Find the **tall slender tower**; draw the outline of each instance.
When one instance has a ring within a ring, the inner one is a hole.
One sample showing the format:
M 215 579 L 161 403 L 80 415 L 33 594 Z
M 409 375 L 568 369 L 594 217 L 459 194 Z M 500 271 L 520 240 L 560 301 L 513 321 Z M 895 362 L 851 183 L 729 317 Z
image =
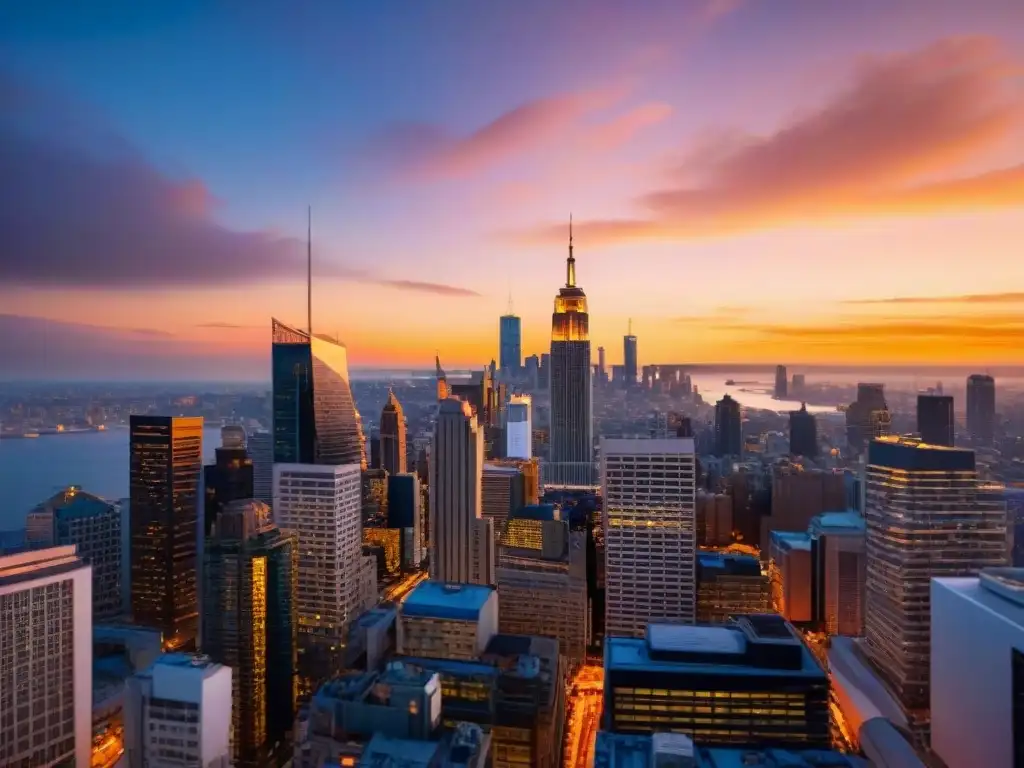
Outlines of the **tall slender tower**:
M 380 466 L 391 475 L 407 472 L 407 445 L 406 422 L 402 408 L 394 393 L 389 389 L 388 399 L 382 411 L 380 426 Z
M 625 383 L 627 388 L 631 388 L 637 385 L 638 362 L 637 337 L 632 334 L 632 322 L 630 318 L 628 325 L 627 333 L 624 337 L 624 367 Z
M 499 325 L 499 354 L 500 370 L 504 378 L 518 376 L 522 363 L 521 319 L 514 314 L 510 295 L 507 313 L 500 318 Z
M 557 486 L 591 486 L 594 482 L 592 427 L 592 377 L 587 300 L 584 291 L 576 285 L 575 262 L 573 252 L 572 223 L 570 218 L 566 284 L 555 298 L 552 325 L 550 360 L 550 446 L 549 461 L 545 468 L 545 484 Z

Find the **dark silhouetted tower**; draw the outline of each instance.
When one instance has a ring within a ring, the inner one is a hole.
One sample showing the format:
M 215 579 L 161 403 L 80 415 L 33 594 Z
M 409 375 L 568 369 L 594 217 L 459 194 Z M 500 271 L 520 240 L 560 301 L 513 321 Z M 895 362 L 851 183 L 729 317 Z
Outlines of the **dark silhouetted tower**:
M 954 400 L 952 396 L 920 394 L 917 400 L 917 430 L 923 442 L 927 444 L 952 447 L 954 443 Z
M 740 456 L 742 452 L 741 408 L 739 403 L 727 394 L 715 405 L 715 454 L 719 456 Z
M 499 360 L 501 372 L 506 375 L 518 376 L 522 363 L 522 342 L 521 319 L 512 313 L 511 297 L 508 312 L 499 319 Z
M 968 431 L 973 441 L 984 444 L 991 443 L 994 437 L 995 413 L 995 382 L 992 376 L 980 374 L 970 375 L 967 381 L 967 425 Z
M 790 412 L 789 422 L 790 438 L 790 454 L 812 458 L 818 456 L 817 426 L 815 416 L 807 411 L 806 404 L 802 404 L 801 410 Z
M 631 321 L 630 319 L 627 335 L 623 338 L 624 350 L 624 374 L 626 387 L 633 387 L 637 385 L 638 364 L 637 337 L 631 333 Z
M 783 400 L 787 398 L 788 394 L 788 375 L 786 366 L 782 365 L 778 365 L 776 371 L 774 393 L 775 399 Z
M 222 445 L 215 450 L 215 463 L 204 467 L 205 502 L 204 513 L 204 533 L 208 537 L 220 512 L 227 504 L 234 501 L 254 498 L 254 466 L 244 443 L 245 432 L 241 427 L 226 426 L 222 430 Z

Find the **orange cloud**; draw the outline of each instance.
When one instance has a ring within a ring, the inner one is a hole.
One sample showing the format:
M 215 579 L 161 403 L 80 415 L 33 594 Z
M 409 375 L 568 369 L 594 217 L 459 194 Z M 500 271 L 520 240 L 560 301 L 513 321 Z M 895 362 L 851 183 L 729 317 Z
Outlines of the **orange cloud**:
M 608 122 L 596 127 L 593 131 L 590 142 L 595 149 L 602 150 L 614 149 L 628 142 L 639 132 L 645 128 L 655 125 L 664 121 L 673 113 L 673 108 L 668 104 L 660 102 L 651 102 L 636 107 Z
M 1006 303 L 1013 304 L 1024 303 L 1024 292 L 1007 292 L 1005 293 L 983 294 L 972 294 L 953 296 L 924 296 L 896 297 L 877 299 L 859 299 L 843 301 L 844 304 L 861 305 L 894 304 L 1002 304 Z
M 973 176 L 954 176 L 964 165 L 1011 137 L 1024 115 L 1024 99 L 1013 81 L 1024 69 L 991 38 L 944 39 L 912 53 L 871 60 L 860 67 L 850 87 L 819 108 L 766 137 L 740 140 L 731 135 L 705 160 L 676 170 L 677 185 L 643 195 L 638 202 L 644 213 L 632 218 L 580 223 L 580 239 L 590 243 L 645 239 L 714 236 L 850 216 L 902 215 L 1008 206 L 1024 203 L 1024 164 Z M 526 234 L 527 240 L 557 240 L 555 228 L 545 226 Z

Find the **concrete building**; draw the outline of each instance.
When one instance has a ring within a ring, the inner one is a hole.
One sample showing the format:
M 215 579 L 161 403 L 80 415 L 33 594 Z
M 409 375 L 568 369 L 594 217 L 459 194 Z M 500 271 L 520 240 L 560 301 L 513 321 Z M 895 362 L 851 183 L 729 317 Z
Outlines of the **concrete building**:
M 759 559 L 752 555 L 697 552 L 697 622 L 704 624 L 720 624 L 737 615 L 769 613 L 771 609 L 771 596 L 769 578 L 762 571 Z
M 815 469 L 807 469 L 798 463 L 781 463 L 772 467 L 771 486 L 771 514 L 761 518 L 760 548 L 763 554 L 768 551 L 770 534 L 775 531 L 806 531 L 812 518 L 824 512 L 845 509 L 847 492 L 844 473 Z
M 551 505 L 523 508 L 504 524 L 497 577 L 497 589 L 500 603 L 499 628 L 503 634 L 541 635 L 558 638 L 561 653 L 575 661 L 583 662 L 590 639 L 590 614 L 587 590 L 586 536 L 585 532 L 570 532 L 567 521 L 560 519 Z
M 77 557 L 74 546 L 60 546 L 0 557 L 0 764 L 7 766 L 71 764 L 89 766 L 92 748 L 92 569 Z
M 724 547 L 732 543 L 733 537 L 733 499 L 727 494 L 716 494 L 700 491 L 696 497 L 696 526 L 697 542 L 699 546 Z
M 505 435 L 506 439 L 505 457 L 512 459 L 532 459 L 532 438 L 533 428 L 532 405 L 532 397 L 527 394 L 512 394 L 509 400 L 506 411 Z
M 440 402 L 431 451 L 429 492 L 430 525 L 431 579 L 459 583 L 493 584 L 495 559 L 493 525 L 482 517 L 483 436 L 469 403 L 454 397 Z
M 775 531 L 771 534 L 769 550 L 769 574 L 771 586 L 772 602 L 774 610 L 790 622 L 803 625 L 809 624 L 813 620 L 812 607 L 812 569 L 810 536 L 805 532 L 795 532 Z
M 483 468 L 481 483 L 481 513 L 484 518 L 492 521 L 496 536 L 500 535 L 505 523 L 516 511 L 527 503 L 525 496 L 525 484 L 521 468 L 516 463 L 486 463 Z
M 410 593 L 400 608 L 398 632 L 398 648 L 400 654 L 415 657 L 463 660 L 476 660 L 498 630 L 498 594 L 494 589 L 482 585 L 446 583 L 430 580 L 421 583 Z
M 492 736 L 475 724 L 460 722 L 439 741 L 416 741 L 392 739 L 379 734 L 373 737 L 359 761 L 358 768 L 482 768 L 493 764 L 489 760 L 492 752 Z
M 393 391 L 389 389 L 387 401 L 383 407 L 380 424 L 380 467 L 390 475 L 406 473 L 407 469 L 407 431 L 406 420 L 402 407 Z
M 334 669 L 351 620 L 362 610 L 366 599 L 363 584 L 368 563 L 362 557 L 361 528 L 361 468 L 359 464 L 337 465 L 274 464 L 274 521 L 281 529 L 296 536 L 298 549 L 296 589 L 296 605 L 300 667 L 312 686 Z M 370 560 L 371 578 L 375 567 Z
M 923 720 L 929 703 L 930 641 L 929 624 L 930 580 L 935 577 L 976 575 L 982 568 L 1003 566 L 1008 561 L 1006 507 L 998 492 L 979 483 L 973 451 L 929 445 L 898 437 L 876 438 L 869 446 L 866 495 L 866 581 L 865 637 L 868 656 L 916 723 Z
M 967 412 L 967 430 L 973 442 L 978 445 L 987 445 L 992 442 L 995 432 L 995 405 L 996 395 L 994 378 L 988 375 L 980 374 L 975 374 L 968 377 L 966 390 Z
M 638 439 L 603 439 L 601 443 L 601 462 L 606 598 L 605 635 L 643 636 L 649 623 L 669 620 L 693 622 L 696 612 L 695 566 L 694 559 L 696 547 L 695 512 L 696 463 L 694 441 L 686 438 L 660 440 Z
M 231 765 L 232 669 L 213 662 L 206 656 L 174 653 L 162 655 L 147 669 L 129 679 L 125 703 L 124 744 L 126 761 L 129 766 L 201 765 L 207 768 L 227 768 Z
M 866 522 L 858 512 L 850 510 L 841 512 L 828 512 L 813 518 L 808 530 L 811 549 L 811 607 L 812 619 L 820 630 L 830 635 L 860 636 L 864 633 L 866 577 Z
M 778 615 L 740 616 L 733 624 L 715 627 L 652 623 L 642 638 L 606 637 L 604 728 L 617 733 L 644 734 L 659 730 L 685 734 L 698 743 L 709 747 L 733 745 L 750 748 L 825 749 L 831 747 L 828 676 L 793 628 Z M 757 718 L 751 719 L 752 707 L 760 712 Z
M 950 447 L 954 446 L 955 436 L 954 401 L 952 396 L 933 394 L 919 394 L 917 398 L 917 431 L 923 442 L 931 444 Z
M 973 768 L 977 766 L 1017 766 L 1024 760 L 1024 650 L 1024 570 L 1008 568 L 984 569 L 978 578 L 936 578 L 931 581 L 931 747 L 947 768 Z
M 75 486 L 69 486 L 30 511 L 26 520 L 26 540 L 31 548 L 42 548 L 74 545 L 79 558 L 92 568 L 92 606 L 94 622 L 111 621 L 123 613 L 122 586 L 123 563 L 122 558 L 122 511 L 118 505 L 102 499 Z

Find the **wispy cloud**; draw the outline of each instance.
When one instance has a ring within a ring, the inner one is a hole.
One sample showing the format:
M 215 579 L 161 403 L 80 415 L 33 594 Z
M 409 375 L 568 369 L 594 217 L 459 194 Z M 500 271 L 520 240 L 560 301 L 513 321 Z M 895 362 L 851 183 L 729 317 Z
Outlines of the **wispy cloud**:
M 375 279 L 373 283 L 398 290 L 426 293 L 449 297 L 477 297 L 482 295 L 476 291 L 467 288 L 437 283 L 396 279 Z
M 663 102 L 650 102 L 635 107 L 606 123 L 596 126 L 590 134 L 588 142 L 595 150 L 606 151 L 616 148 L 628 142 L 644 129 L 659 124 L 671 116 L 673 112 L 672 106 Z
M 1007 292 L 1003 293 L 974 294 L 945 296 L 917 296 L 895 297 L 876 299 L 863 299 L 845 300 L 843 304 L 854 305 L 916 305 L 939 304 L 1024 304 L 1024 292 Z
M 1024 204 L 1024 164 L 975 175 L 962 175 L 964 165 L 1011 137 L 1024 116 L 1024 96 L 1014 81 L 1024 70 L 994 39 L 973 37 L 941 40 L 915 52 L 871 60 L 860 66 L 850 86 L 815 111 L 792 121 L 771 135 L 758 138 L 726 137 L 716 151 L 705 153 L 706 161 L 675 170 L 679 184 L 653 191 L 638 198 L 638 214 L 631 218 L 580 222 L 580 239 L 591 244 L 652 238 L 671 239 L 721 235 L 847 217 L 920 214 L 935 211 L 966 211 Z M 557 240 L 556 228 L 545 226 L 524 233 L 527 240 Z
M 243 330 L 248 330 L 262 327 L 263 326 L 258 326 L 220 321 L 213 321 L 194 325 L 195 328 L 210 329 Z

